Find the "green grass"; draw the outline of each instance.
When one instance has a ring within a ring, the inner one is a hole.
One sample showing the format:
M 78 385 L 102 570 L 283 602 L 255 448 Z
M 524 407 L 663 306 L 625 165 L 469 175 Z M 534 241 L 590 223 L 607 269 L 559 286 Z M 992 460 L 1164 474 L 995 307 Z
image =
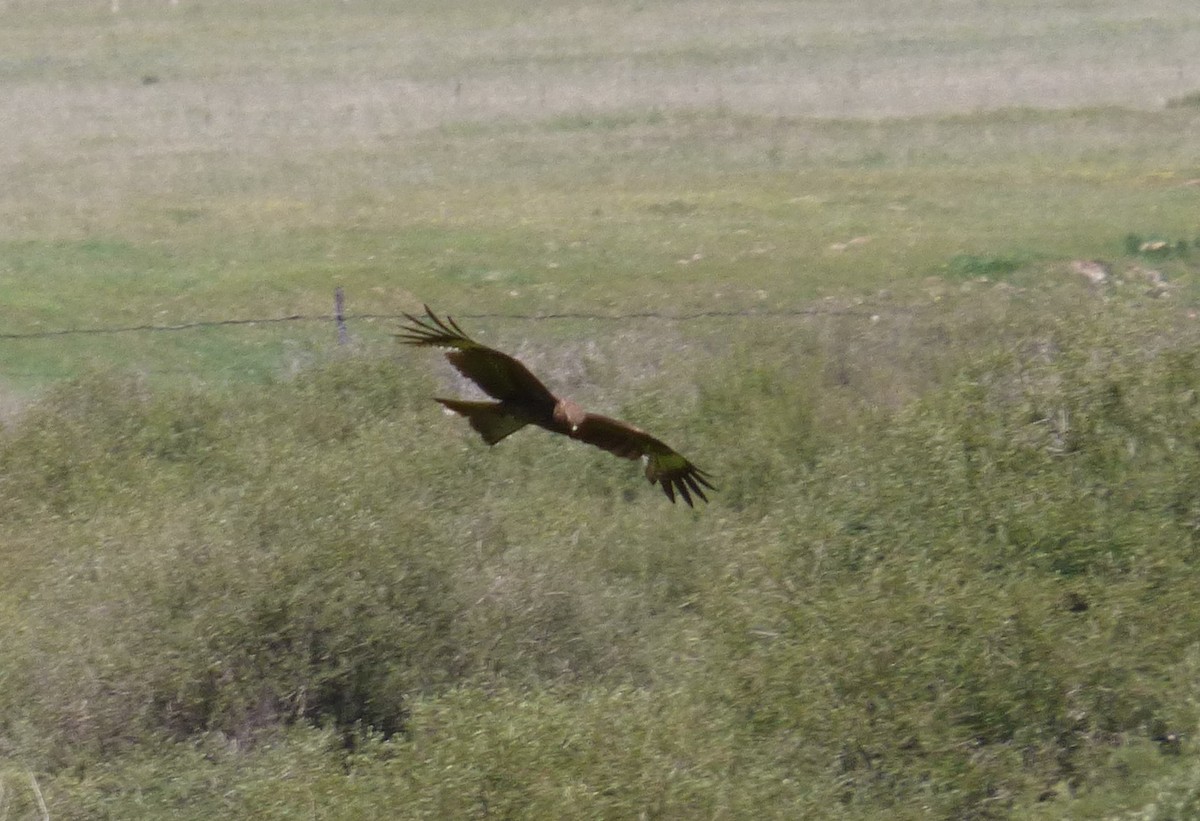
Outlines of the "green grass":
M 1195 708 L 1194 584 L 1198 329 L 1168 303 L 1128 296 L 1098 314 L 1075 287 L 1026 297 L 998 287 L 951 295 L 938 304 L 956 323 L 934 322 L 898 350 L 892 321 L 794 331 L 712 354 L 704 374 L 645 376 L 645 398 L 612 408 L 664 433 L 720 477 L 721 491 L 704 511 L 672 510 L 634 467 L 542 435 L 519 436 L 490 452 L 431 406 L 427 354 L 349 356 L 252 393 L 150 389 L 126 377 L 102 374 L 57 389 L 19 418 L 0 446 L 7 555 L 3 707 L 6 754 L 37 774 L 54 816 L 233 813 L 272 817 L 312 810 L 325 817 L 483 814 L 628 816 L 651 808 L 662 816 L 1008 816 L 1045 808 L 1135 807 L 1153 798 L 1145 781 L 1186 802 Z M 893 380 L 922 398 L 898 400 L 872 368 L 889 345 Z M 621 342 L 592 350 L 592 369 L 615 366 Z M 1182 756 L 1160 753 L 1155 738 L 1171 731 L 1184 737 Z
M 467 313 L 478 305 L 513 311 L 724 307 L 798 306 L 825 295 L 884 288 L 948 272 L 963 258 L 1037 260 L 1117 255 L 1126 234 L 1194 237 L 1195 115 L 1193 107 L 1161 105 L 1195 91 L 1188 69 L 1199 27 L 1188 5 L 1167 3 L 1133 16 L 1119 3 L 1088 9 L 997 4 L 949 19 L 916 4 L 881 15 L 870 4 L 726 5 L 653 3 L 570 6 L 503 2 L 489 7 L 314 3 L 295 7 L 129 2 L 116 16 L 103 3 L 9 4 L 4 11 L 1 73 L 12 109 L 1 156 L 7 186 L 0 193 L 0 332 L 326 312 L 335 284 L 347 288 L 352 311 L 390 314 L 429 301 Z M 261 376 L 290 369 L 289 349 L 326 338 L 305 327 L 263 335 L 262 350 L 231 333 L 226 354 L 198 362 L 160 336 L 128 335 L 100 354 L 148 373 L 193 373 L 208 381 Z M 15 345 L 0 376 L 16 394 L 95 364 L 95 338 L 54 338 Z
M 0 747 L 0 817 L 102 818 L 472 818 L 1184 818 L 1196 808 L 1198 415 L 1196 87 L 1200 23 L 1190 3 L 987 3 L 953 11 L 922 3 L 561 3 L 203 2 L 0 3 L 0 83 L 7 104 L 0 167 Z M 351 319 L 352 345 L 338 348 L 330 320 L 334 287 L 345 287 L 350 314 L 391 316 L 429 302 L 485 341 L 517 354 L 555 389 L 650 429 L 712 472 L 720 489 L 702 511 L 670 506 L 634 465 L 535 431 L 488 449 L 429 400 L 461 389 L 442 357 L 394 345 L 394 319 Z M 303 320 L 94 334 L 45 332 L 294 316 Z M 1102 260 L 1111 279 L 1093 286 L 1071 265 Z

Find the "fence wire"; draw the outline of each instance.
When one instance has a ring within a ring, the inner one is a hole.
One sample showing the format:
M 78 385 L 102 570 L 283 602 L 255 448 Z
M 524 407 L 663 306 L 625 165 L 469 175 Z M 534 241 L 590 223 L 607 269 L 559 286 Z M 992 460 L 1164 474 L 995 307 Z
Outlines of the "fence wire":
M 728 318 L 793 318 L 819 316 L 846 316 L 872 318 L 884 314 L 912 314 L 917 309 L 892 306 L 881 308 L 859 306 L 852 308 L 825 308 L 746 310 L 712 310 L 678 313 L 647 311 L 613 314 L 582 312 L 564 312 L 533 314 L 519 313 L 454 313 L 455 319 L 470 320 L 556 321 L 569 320 L 584 320 L 614 322 L 649 319 L 678 322 Z M 178 332 L 218 327 L 268 325 L 296 322 L 400 321 L 408 319 L 402 313 L 362 313 L 358 314 L 296 314 L 272 317 L 199 320 L 170 324 L 143 324 L 107 327 L 89 327 L 13 332 L 0 332 L 0 340 L 31 340 L 80 335 L 101 335 L 135 333 Z

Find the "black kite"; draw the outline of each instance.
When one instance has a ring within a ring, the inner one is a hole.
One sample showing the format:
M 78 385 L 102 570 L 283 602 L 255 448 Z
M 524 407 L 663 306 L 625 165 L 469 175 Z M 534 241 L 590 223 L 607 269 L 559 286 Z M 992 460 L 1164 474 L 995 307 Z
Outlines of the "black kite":
M 529 424 L 593 445 L 623 458 L 646 460 L 645 475 L 652 484 L 659 483 L 666 496 L 674 503 L 677 492 L 690 507 L 693 494 L 707 502 L 703 488 L 716 489 L 707 481 L 708 475 L 664 443 L 636 427 L 621 421 L 587 411 L 569 399 L 555 396 L 521 362 L 506 354 L 473 341 L 451 317 L 439 318 L 425 305 L 426 318 L 405 314 L 412 324 L 396 337 L 409 344 L 447 349 L 446 357 L 460 373 L 498 402 L 434 398 L 444 406 L 465 418 L 490 446 Z

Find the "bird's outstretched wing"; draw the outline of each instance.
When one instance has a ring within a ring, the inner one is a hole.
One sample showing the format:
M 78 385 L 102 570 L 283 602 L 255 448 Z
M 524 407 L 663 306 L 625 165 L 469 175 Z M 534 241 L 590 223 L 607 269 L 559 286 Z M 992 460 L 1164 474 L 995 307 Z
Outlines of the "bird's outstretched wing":
M 573 438 L 600 448 L 622 458 L 635 459 L 646 458 L 645 475 L 651 483 L 658 483 L 668 498 L 674 503 L 677 492 L 689 507 L 693 506 L 692 494 L 708 503 L 703 488 L 716 489 L 708 480 L 708 474 L 698 468 L 683 456 L 655 437 L 625 422 L 597 414 L 588 413 L 580 424 L 573 428 L 569 435 Z
M 693 495 L 707 502 L 704 488 L 715 490 L 707 474 L 660 440 L 625 422 L 585 411 L 570 400 L 556 398 L 519 360 L 474 341 L 450 317 L 440 318 L 425 305 L 426 316 L 419 318 L 405 313 L 411 324 L 395 336 L 409 344 L 447 349 L 446 356 L 456 369 L 498 402 L 494 403 L 446 399 L 436 399 L 450 410 L 464 416 L 489 444 L 494 444 L 527 424 L 531 423 L 600 448 L 623 458 L 646 460 L 645 474 L 649 482 L 658 484 L 673 504 L 678 493 L 689 507 L 693 506 Z
M 502 352 L 476 342 L 465 333 L 451 317 L 439 318 L 425 305 L 426 316 L 421 318 L 405 314 L 411 325 L 404 328 L 396 337 L 409 344 L 447 349 L 446 357 L 458 371 L 491 397 L 506 402 L 516 402 L 530 406 L 552 407 L 557 400 L 555 396 L 518 360 Z

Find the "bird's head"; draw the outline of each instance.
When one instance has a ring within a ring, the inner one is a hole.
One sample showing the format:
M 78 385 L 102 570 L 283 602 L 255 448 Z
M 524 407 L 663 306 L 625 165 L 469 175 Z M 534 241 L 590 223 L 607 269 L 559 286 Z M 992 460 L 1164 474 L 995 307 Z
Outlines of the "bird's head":
M 586 411 L 579 405 L 570 399 L 564 398 L 560 398 L 556 404 L 553 413 L 554 418 L 557 422 L 566 424 L 573 430 L 577 429 L 580 424 L 582 424 L 586 416 Z

